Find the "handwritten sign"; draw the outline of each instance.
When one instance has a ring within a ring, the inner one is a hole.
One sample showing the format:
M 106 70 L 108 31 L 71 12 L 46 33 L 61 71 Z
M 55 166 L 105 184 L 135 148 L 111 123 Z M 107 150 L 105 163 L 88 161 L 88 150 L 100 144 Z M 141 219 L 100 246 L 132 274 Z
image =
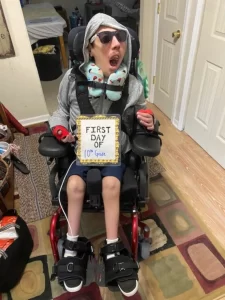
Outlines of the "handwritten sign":
M 120 116 L 100 115 L 91 115 L 87 116 L 81 116 L 76 120 L 77 128 L 78 145 L 77 154 L 78 159 L 80 164 L 87 165 L 118 165 L 120 162 L 120 148 L 119 144 L 120 126 Z

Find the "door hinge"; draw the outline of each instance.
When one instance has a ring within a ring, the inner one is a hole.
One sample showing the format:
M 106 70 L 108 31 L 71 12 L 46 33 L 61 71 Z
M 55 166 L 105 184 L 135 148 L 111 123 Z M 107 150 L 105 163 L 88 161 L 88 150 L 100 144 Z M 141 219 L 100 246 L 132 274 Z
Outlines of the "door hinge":
M 156 76 L 153 76 L 153 84 L 157 83 L 156 82 Z
M 158 3 L 157 10 L 157 14 L 160 14 L 161 8 L 161 3 Z

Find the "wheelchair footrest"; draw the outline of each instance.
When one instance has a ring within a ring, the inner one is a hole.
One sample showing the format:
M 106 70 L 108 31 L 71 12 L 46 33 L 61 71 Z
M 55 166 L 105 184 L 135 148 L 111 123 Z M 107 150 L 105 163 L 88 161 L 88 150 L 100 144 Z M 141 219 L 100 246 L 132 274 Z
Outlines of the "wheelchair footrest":
M 124 246 L 123 242 L 120 239 L 118 242 L 111 244 L 107 244 L 102 247 L 100 254 L 103 258 L 104 263 L 105 267 L 105 283 L 108 287 L 112 287 L 116 285 L 121 281 L 132 280 L 138 280 L 138 276 L 139 264 L 134 260 L 132 256 L 129 252 Z M 106 258 L 108 254 L 115 254 L 115 256 L 108 259 Z
M 94 255 L 93 248 L 90 242 L 87 238 L 83 237 L 79 237 L 77 242 L 69 241 L 65 239 L 63 242 L 63 248 L 72 251 L 76 251 L 77 255 L 73 257 L 69 256 L 70 257 L 62 257 L 58 262 L 54 264 L 52 271 L 51 282 L 57 277 L 60 285 L 64 286 L 64 281 L 70 280 L 74 280 L 78 279 L 82 280 L 85 285 L 86 281 L 87 270 L 89 263 L 94 259 Z

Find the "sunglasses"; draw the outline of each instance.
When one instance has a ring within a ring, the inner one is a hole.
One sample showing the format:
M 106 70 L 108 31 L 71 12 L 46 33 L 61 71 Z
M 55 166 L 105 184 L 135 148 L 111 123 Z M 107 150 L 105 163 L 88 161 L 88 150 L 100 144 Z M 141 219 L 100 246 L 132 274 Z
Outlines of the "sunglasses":
M 97 36 L 98 36 L 102 44 L 107 44 L 112 41 L 113 37 L 115 36 L 119 42 L 125 42 L 127 38 L 127 32 L 123 30 L 119 30 L 115 31 L 103 31 L 96 34 L 91 38 L 90 43 L 93 43 Z

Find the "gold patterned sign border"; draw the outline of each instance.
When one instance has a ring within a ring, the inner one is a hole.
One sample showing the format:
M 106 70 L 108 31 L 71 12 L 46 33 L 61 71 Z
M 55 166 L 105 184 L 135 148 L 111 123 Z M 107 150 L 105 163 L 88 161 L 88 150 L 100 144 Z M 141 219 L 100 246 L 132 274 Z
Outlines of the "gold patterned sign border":
M 77 133 L 78 143 L 77 156 L 81 164 L 95 164 L 99 165 L 108 164 L 118 164 L 120 159 L 120 140 L 119 142 L 120 134 L 120 118 L 116 116 L 104 115 L 91 115 L 87 116 L 81 115 L 77 118 L 76 122 L 77 126 Z M 82 142 L 81 129 L 81 121 L 84 120 L 91 120 L 89 119 L 98 120 L 115 120 L 115 159 L 108 160 L 106 159 L 81 159 L 81 146 Z

